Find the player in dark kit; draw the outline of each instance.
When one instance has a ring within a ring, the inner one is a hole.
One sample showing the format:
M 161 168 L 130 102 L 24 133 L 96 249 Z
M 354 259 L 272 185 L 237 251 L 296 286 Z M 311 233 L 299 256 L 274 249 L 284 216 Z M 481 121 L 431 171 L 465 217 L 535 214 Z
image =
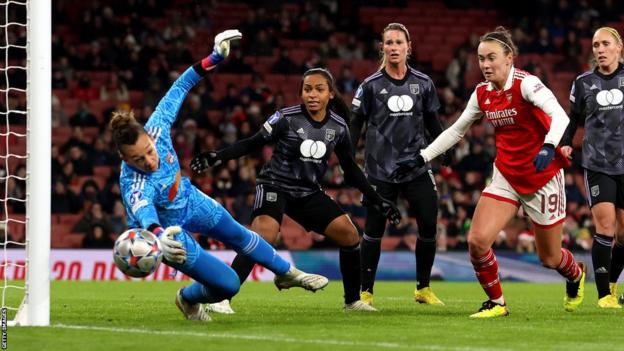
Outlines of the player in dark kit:
M 367 125 L 365 145 L 365 166 L 369 182 L 374 186 L 381 196 L 394 202 L 400 192 L 409 203 L 409 215 L 416 218 L 419 229 L 416 250 L 417 287 L 414 294 L 415 300 L 420 303 L 442 305 L 429 286 L 436 249 L 437 191 L 433 175 L 429 165 L 414 167 L 411 160 L 428 145 L 426 131 L 432 140 L 442 132 L 437 113 L 440 106 L 434 84 L 428 76 L 408 66 L 407 61 L 411 45 L 409 33 L 404 25 L 392 22 L 382 31 L 382 61 L 380 70 L 367 78 L 357 90 L 352 103 L 353 118 L 351 132 L 351 139 L 355 151 L 363 124 Z M 380 255 L 381 242 L 386 226 L 386 218 L 373 207 L 368 207 L 364 236 L 362 242 L 362 277 L 361 300 L 372 305 L 373 301 L 373 287 Z M 451 161 L 448 156 L 444 161 Z
M 574 81 L 570 95 L 571 107 L 570 117 L 571 122 L 562 141 L 562 150 L 569 156 L 572 152 L 572 140 L 578 125 L 585 125 L 585 131 L 582 148 L 582 166 L 584 170 L 586 192 L 596 228 L 592 249 L 592 259 L 596 285 L 598 292 L 598 306 L 602 308 L 621 308 L 617 299 L 617 281 L 624 267 L 624 137 L 621 131 L 624 120 L 624 83 L 623 46 L 622 39 L 617 30 L 609 27 L 601 27 L 594 33 L 592 47 L 596 68 L 581 75 Z
M 313 68 L 304 73 L 300 92 L 303 104 L 284 108 L 270 116 L 260 131 L 250 138 L 242 140 L 225 149 L 204 153 L 194 158 L 190 167 L 196 172 L 202 172 L 208 168 L 249 153 L 270 142 L 275 145 L 270 162 L 264 166 L 257 179 L 256 197 L 251 228 L 272 244 L 276 242 L 284 213 L 307 229 L 332 238 L 340 247 L 340 267 L 343 278 L 345 310 L 376 311 L 373 307 L 360 302 L 360 249 L 358 232 L 348 216 L 320 187 L 319 183 L 328 168 L 328 160 L 332 152 L 336 154 L 345 175 L 346 182 L 362 191 L 373 206 L 389 220 L 398 224 L 401 215 L 394 205 L 377 194 L 368 182 L 353 158 L 348 125 L 349 110 L 337 93 L 333 77 L 327 69 Z M 245 281 L 255 264 L 238 254 L 231 267 L 238 273 L 241 283 Z

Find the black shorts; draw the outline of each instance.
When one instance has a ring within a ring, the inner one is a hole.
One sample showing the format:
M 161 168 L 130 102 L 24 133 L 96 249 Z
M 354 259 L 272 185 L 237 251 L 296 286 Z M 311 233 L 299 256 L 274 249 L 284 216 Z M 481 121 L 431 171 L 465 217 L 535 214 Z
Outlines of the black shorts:
M 338 204 L 322 191 L 319 191 L 310 195 L 298 198 L 291 195 L 273 186 L 261 184 L 256 187 L 256 196 L 252 218 L 252 222 L 255 217 L 262 215 L 267 215 L 273 218 L 281 225 L 283 214 L 287 214 L 292 219 L 301 225 L 308 231 L 313 231 L 319 234 L 324 234 L 327 227 L 333 220 L 345 214 Z
M 422 174 L 416 178 L 408 182 L 402 183 L 391 183 L 385 182 L 369 177 L 369 181 L 379 195 L 396 204 L 398 195 L 401 194 L 409 204 L 408 213 L 410 217 L 417 218 L 424 216 L 432 217 L 437 220 L 437 214 L 438 200 L 436 184 L 432 172 L 429 171 Z
M 614 204 L 616 208 L 624 208 L 624 175 L 609 175 L 587 169 L 585 169 L 585 186 L 588 197 L 588 201 L 590 208 L 594 205 L 601 202 L 609 202 Z

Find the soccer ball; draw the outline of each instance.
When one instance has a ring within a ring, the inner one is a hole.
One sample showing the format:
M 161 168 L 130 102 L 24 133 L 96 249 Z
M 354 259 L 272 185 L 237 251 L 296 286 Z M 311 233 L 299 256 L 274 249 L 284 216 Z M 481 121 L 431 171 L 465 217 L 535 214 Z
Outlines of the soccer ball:
M 114 261 L 117 267 L 125 274 L 132 277 L 140 278 L 145 277 L 154 272 L 162 260 L 162 250 L 160 242 L 154 234 L 144 229 L 129 229 L 120 235 L 115 242 L 114 251 Z

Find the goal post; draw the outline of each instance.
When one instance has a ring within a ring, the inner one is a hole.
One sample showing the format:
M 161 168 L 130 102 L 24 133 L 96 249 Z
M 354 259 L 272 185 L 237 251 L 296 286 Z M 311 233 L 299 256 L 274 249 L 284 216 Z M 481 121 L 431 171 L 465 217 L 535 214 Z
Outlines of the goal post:
M 35 326 L 45 326 L 50 324 L 50 264 L 51 230 L 51 91 L 51 47 L 52 43 L 51 0 L 27 0 L 27 145 L 27 200 L 26 235 L 27 245 L 26 289 L 27 319 L 24 324 Z
M 25 229 L 25 270 L 24 297 L 13 320 L 9 321 L 9 325 L 32 326 L 48 326 L 50 322 L 50 264 L 51 230 L 51 83 L 51 25 L 51 0 L 0 0 L 2 6 L 25 6 L 26 20 L 26 111 L 13 111 L 10 102 L 11 98 L 6 94 L 7 118 L 7 139 L 11 136 L 24 136 L 12 132 L 8 119 L 8 113 L 24 113 L 26 120 L 26 189 L 25 200 L 26 204 Z M 13 89 L 5 72 L 12 68 L 25 68 L 12 66 L 8 63 L 14 60 L 9 54 L 11 47 L 20 49 L 24 46 L 15 45 L 6 40 L 4 72 L 7 79 L 7 92 Z M 4 8 L 6 20 L 3 24 L 6 36 L 11 26 L 23 26 L 25 23 L 15 23 L 9 16 L 9 8 Z M 10 147 L 7 143 L 7 157 L 22 157 L 9 153 Z M 5 255 L 4 260 L 5 272 L 8 265 L 5 245 Z M 11 219 L 5 211 L 7 224 Z

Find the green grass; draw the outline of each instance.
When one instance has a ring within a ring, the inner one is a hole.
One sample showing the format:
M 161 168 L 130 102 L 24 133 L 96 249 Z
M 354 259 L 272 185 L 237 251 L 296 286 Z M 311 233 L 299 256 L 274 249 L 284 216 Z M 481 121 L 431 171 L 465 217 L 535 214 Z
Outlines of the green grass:
M 576 313 L 566 313 L 562 307 L 563 284 L 504 283 L 504 289 L 511 313 L 509 317 L 486 320 L 468 319 L 486 297 L 477 283 L 433 283 L 434 290 L 447 304 L 443 307 L 417 305 L 412 301 L 413 282 L 377 282 L 374 303 L 381 311 L 375 314 L 347 313 L 342 312 L 342 284 L 333 280 L 326 290 L 314 293 L 293 289 L 279 292 L 269 283 L 246 283 L 233 303 L 236 315 L 212 315 L 214 321 L 207 323 L 185 321 L 173 303 L 175 293 L 182 283 L 170 282 L 53 282 L 51 293 L 51 327 L 14 327 L 8 329 L 8 350 L 150 350 L 297 350 L 533 350 L 620 350 L 624 342 L 623 311 L 604 311 L 596 306 L 596 295 L 594 285 L 588 283 L 585 302 Z

